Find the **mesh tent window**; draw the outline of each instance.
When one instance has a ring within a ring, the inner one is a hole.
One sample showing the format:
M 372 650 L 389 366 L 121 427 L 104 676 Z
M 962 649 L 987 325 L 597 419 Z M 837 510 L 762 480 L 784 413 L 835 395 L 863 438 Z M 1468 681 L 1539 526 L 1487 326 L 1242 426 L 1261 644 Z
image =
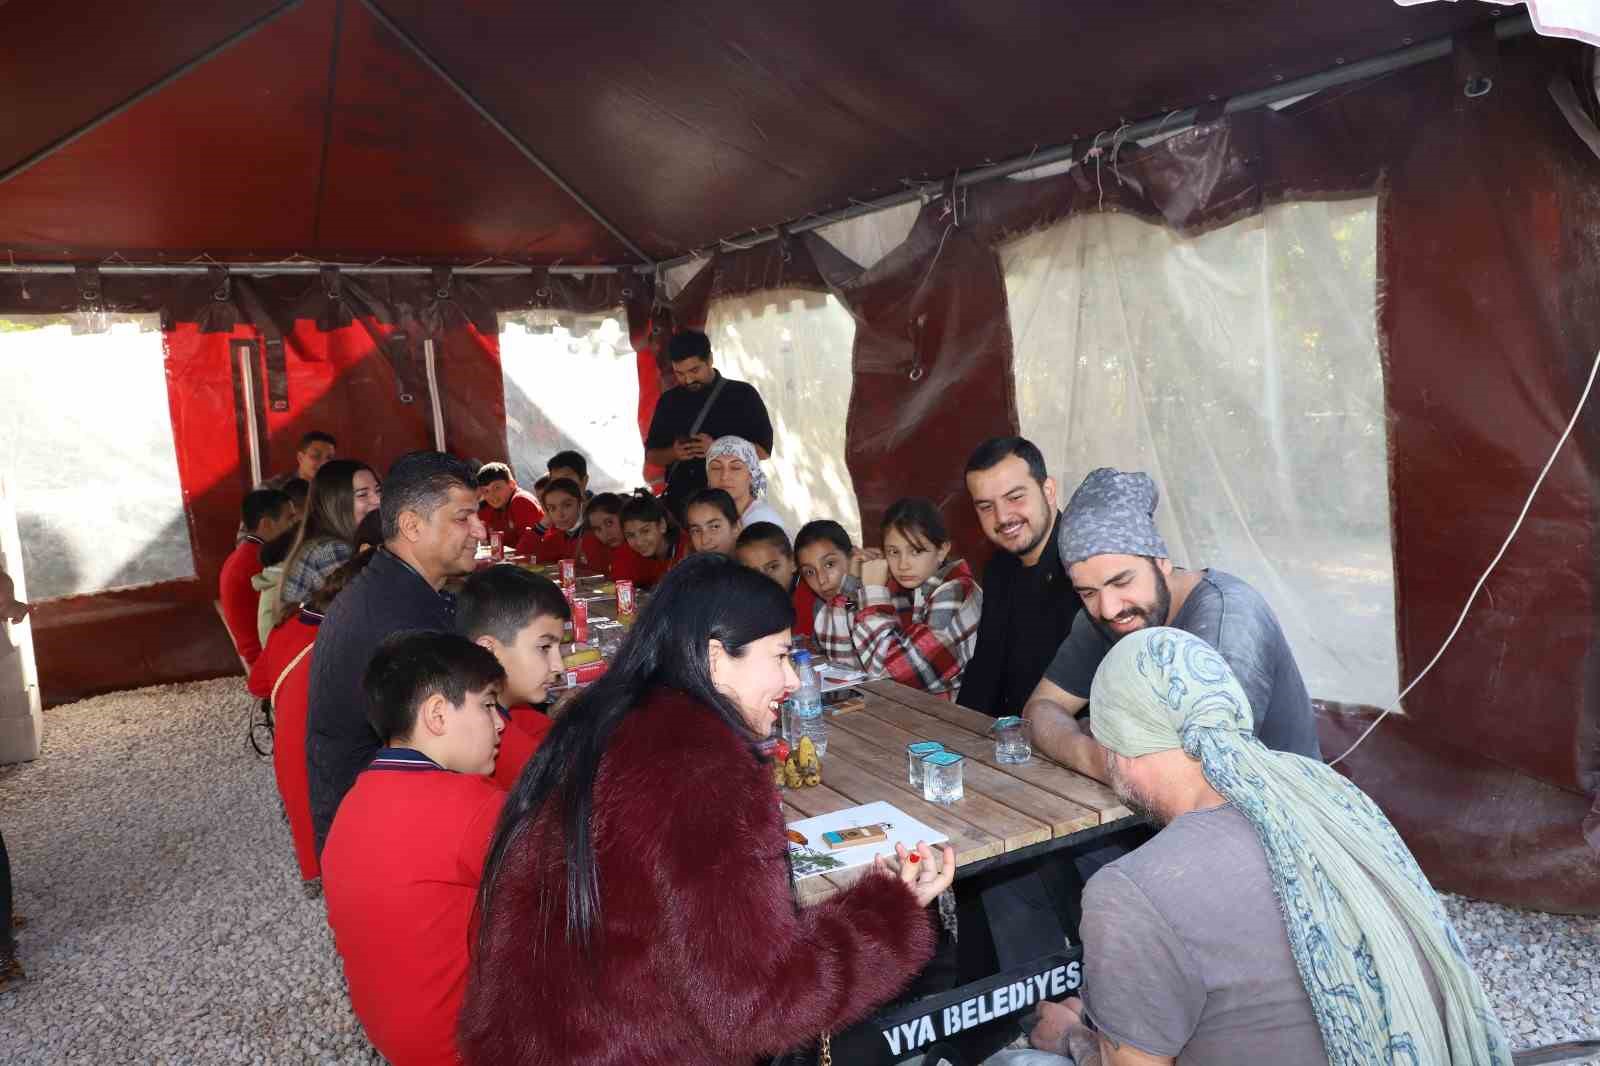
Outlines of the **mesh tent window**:
M 0 397 L 0 473 L 15 505 L 29 596 L 41 600 L 195 577 L 195 567 L 170 418 L 164 348 L 157 315 L 19 316 L 0 320 Z
M 709 306 L 706 327 L 717 367 L 728 377 L 749 382 L 760 392 L 774 427 L 773 457 L 763 464 L 769 479 L 769 501 L 783 518 L 791 536 L 813 518 L 831 518 L 841 523 L 860 543 L 861 521 L 854 485 L 845 460 L 845 435 L 852 385 L 852 354 L 856 321 L 835 297 L 810 290 L 779 289 L 713 300 Z
M 1369 197 L 1350 201 L 1287 203 L 1192 239 L 1121 213 L 1085 214 L 1011 242 L 1001 248 L 1015 347 L 1016 394 L 1022 432 L 1040 444 L 1065 502 L 1087 471 L 1100 466 L 1147 470 L 1161 487 L 1157 519 L 1177 566 L 1216 566 L 1255 585 L 1279 616 L 1313 697 L 1386 707 L 1398 693 L 1385 402 L 1376 323 L 1377 200 Z
M 500 352 L 505 392 L 508 454 L 519 483 L 531 491 L 534 482 L 546 473 L 546 461 L 560 450 L 575 449 L 588 459 L 591 491 L 628 491 L 643 484 L 644 449 L 637 427 L 638 381 L 635 354 L 628 336 L 624 309 L 620 307 L 591 315 L 542 310 L 500 314 Z

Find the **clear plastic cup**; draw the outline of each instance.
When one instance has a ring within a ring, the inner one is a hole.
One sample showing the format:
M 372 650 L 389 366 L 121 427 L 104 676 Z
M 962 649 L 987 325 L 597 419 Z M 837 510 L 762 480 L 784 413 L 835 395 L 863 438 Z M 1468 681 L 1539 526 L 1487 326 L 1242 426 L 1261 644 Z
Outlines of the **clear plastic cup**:
M 955 752 L 940 750 L 923 757 L 923 796 L 927 802 L 947 805 L 958 802 L 964 798 L 964 756 Z
M 907 745 L 906 749 L 908 761 L 908 783 L 914 787 L 920 788 L 923 784 L 923 759 L 928 755 L 944 749 L 941 743 L 932 741 L 918 741 Z
M 1019 764 L 1029 761 L 1032 751 L 1030 722 L 1020 717 L 1008 716 L 996 720 L 990 730 L 994 740 L 996 761 L 1005 764 Z

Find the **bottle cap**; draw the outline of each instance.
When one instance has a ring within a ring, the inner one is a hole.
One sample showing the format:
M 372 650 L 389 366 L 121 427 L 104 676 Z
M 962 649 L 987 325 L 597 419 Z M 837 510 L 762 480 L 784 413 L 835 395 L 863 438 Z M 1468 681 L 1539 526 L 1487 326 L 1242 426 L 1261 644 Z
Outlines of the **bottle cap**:
M 792 652 L 793 661 L 798 665 L 807 664 L 811 661 L 810 652 L 804 649 L 798 649 Z

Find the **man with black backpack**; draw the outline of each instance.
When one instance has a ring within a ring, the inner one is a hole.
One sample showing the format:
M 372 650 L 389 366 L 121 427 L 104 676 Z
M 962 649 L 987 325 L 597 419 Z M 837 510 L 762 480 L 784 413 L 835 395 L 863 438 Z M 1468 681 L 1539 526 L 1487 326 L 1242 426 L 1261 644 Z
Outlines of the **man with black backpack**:
M 716 438 L 727 436 L 739 436 L 752 443 L 761 459 L 769 458 L 774 440 L 770 416 L 758 391 L 748 383 L 725 378 L 713 367 L 710 340 L 702 331 L 684 331 L 672 336 L 667 352 L 678 384 L 659 398 L 645 443 L 647 462 L 668 468 L 666 501 L 681 525 L 688 499 L 707 485 L 704 454 Z

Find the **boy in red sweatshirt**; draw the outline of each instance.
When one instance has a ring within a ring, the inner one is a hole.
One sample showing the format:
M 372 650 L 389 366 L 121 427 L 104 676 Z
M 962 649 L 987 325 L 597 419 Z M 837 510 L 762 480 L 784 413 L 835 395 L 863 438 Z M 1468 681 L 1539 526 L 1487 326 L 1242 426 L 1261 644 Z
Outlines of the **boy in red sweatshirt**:
M 482 465 L 478 471 L 477 480 L 481 501 L 478 515 L 489 533 L 501 532 L 506 548 L 512 548 L 527 530 L 542 527 L 544 515 L 535 495 L 519 487 L 509 464 L 491 461 Z
M 507 674 L 501 686 L 501 715 L 506 721 L 492 778 L 508 793 L 554 723 L 533 705 L 547 701 L 549 690 L 563 675 L 561 644 L 570 609 L 557 583 L 513 565 L 501 564 L 471 574 L 458 594 L 455 618 L 458 633 L 491 652 Z
M 224 619 L 237 653 L 247 666 L 252 665 L 262 652 L 262 645 L 257 624 L 259 594 L 250 581 L 263 570 L 260 556 L 262 545 L 293 527 L 300 515 L 287 493 L 277 489 L 257 489 L 246 494 L 242 506 L 243 525 L 246 533 L 222 565 L 219 580 L 219 597 Z
M 394 634 L 380 645 L 364 675 L 371 725 L 384 744 L 340 803 L 321 857 L 328 917 L 347 978 L 352 1005 L 375 1048 L 394 1066 L 454 1066 L 460 1061 L 454 1035 L 467 980 L 469 927 L 482 870 L 505 795 L 491 780 L 503 725 L 498 699 L 505 672 L 491 653 L 456 634 L 411 630 Z

